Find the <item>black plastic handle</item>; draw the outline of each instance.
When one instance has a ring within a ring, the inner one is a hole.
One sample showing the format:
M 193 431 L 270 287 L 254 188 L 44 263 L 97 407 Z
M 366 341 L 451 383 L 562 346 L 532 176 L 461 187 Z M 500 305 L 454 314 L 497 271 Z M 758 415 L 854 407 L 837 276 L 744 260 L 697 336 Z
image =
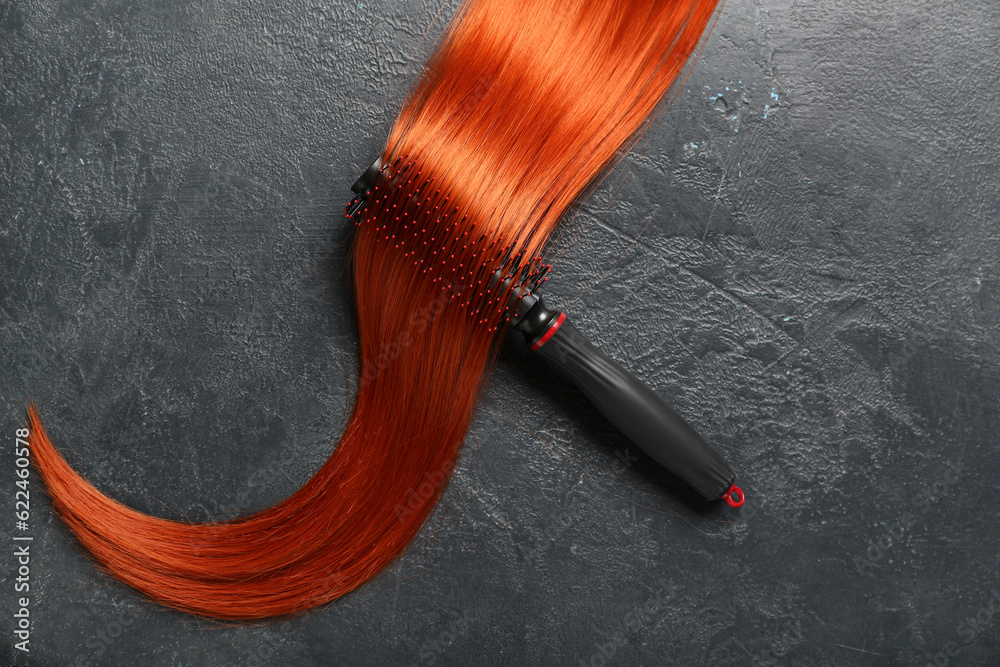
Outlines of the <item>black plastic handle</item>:
M 646 384 L 594 346 L 560 313 L 547 312 L 554 316 L 549 317 L 538 340 L 529 341 L 530 348 L 572 379 L 607 419 L 649 456 L 690 485 L 708 500 L 725 499 L 732 507 L 743 504 L 743 492 L 734 485 L 735 473 L 722 457 L 675 411 Z

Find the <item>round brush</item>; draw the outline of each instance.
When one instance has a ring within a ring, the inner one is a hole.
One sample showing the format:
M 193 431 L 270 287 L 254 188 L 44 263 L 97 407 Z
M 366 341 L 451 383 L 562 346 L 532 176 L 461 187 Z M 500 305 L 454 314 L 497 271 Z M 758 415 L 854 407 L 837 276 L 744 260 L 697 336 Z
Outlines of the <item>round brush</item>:
M 498 269 L 492 281 L 493 291 L 500 294 L 509 293 L 509 328 L 523 337 L 525 344 L 533 354 L 544 359 L 572 381 L 605 417 L 646 454 L 709 500 L 723 500 L 733 507 L 740 507 L 745 501 L 743 491 L 735 485 L 735 473 L 722 457 L 672 408 L 644 382 L 592 344 L 569 322 L 563 312 L 547 307 L 540 295 L 535 295 L 524 281 L 517 285 L 514 274 L 502 275 L 504 269 Z M 344 210 L 348 218 L 359 220 L 378 179 L 386 170 L 379 159 L 370 166 L 351 188 L 356 195 Z M 531 285 L 539 285 L 548 267 L 532 273 Z

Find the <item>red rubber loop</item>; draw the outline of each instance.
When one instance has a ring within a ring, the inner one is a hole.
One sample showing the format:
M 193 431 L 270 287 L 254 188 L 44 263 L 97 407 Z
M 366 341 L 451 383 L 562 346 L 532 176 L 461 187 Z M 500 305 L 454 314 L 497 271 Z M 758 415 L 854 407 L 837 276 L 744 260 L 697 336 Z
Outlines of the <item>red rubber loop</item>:
M 736 508 L 741 507 L 745 501 L 745 496 L 742 490 L 733 483 L 732 485 L 722 497 L 731 507 Z
M 560 328 L 566 317 L 564 313 L 560 313 L 558 317 L 541 338 L 529 348 L 531 349 L 529 350 L 536 351 L 549 340 L 556 332 Z

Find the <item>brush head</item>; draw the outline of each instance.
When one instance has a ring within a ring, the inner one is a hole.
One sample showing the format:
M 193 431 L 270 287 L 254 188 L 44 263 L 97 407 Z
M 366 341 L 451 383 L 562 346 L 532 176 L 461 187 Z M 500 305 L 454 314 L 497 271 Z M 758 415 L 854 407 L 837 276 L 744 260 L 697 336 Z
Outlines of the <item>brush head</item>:
M 370 196 L 383 169 L 382 157 L 378 156 L 375 160 L 356 181 L 350 188 L 356 195 L 345 208 L 345 216 L 356 221 L 367 205 L 367 201 Z
M 546 279 L 551 265 L 543 264 L 540 257 L 527 257 L 519 238 L 506 242 L 498 234 L 480 230 L 451 200 L 449 194 L 435 187 L 434 177 L 423 174 L 406 155 L 393 159 L 378 157 L 351 186 L 355 196 L 345 208 L 345 216 L 380 242 L 388 243 L 419 270 L 419 275 L 449 291 L 450 298 L 492 331 L 519 324 L 539 302 L 535 293 Z

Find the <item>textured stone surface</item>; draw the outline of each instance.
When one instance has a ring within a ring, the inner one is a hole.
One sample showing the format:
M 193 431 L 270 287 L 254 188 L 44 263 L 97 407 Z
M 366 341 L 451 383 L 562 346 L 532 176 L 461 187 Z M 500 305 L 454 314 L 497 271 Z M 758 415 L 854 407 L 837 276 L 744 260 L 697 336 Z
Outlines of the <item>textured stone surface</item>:
M 585 201 L 556 249 L 548 293 L 596 343 L 631 367 L 726 453 L 749 497 L 742 511 L 700 504 L 591 413 L 580 394 L 515 358 L 500 362 L 465 445 L 458 472 L 437 514 L 400 561 L 356 594 L 287 624 L 220 626 L 163 610 L 102 575 L 75 546 L 33 486 L 32 664 L 273 665 L 384 664 L 926 664 L 1000 663 L 1000 612 L 990 612 L 991 595 L 1000 588 L 1000 533 L 996 521 L 1000 384 L 1000 111 L 1000 6 L 993 0 L 820 3 L 803 0 L 729 0 L 679 96 L 641 146 Z M 424 56 L 457 5 L 411 1 L 321 5 L 309 2 L 14 0 L 0 4 L 0 395 L 4 443 L 11 444 L 29 395 L 39 400 L 55 441 L 99 488 L 134 507 L 164 516 L 227 517 L 276 502 L 302 484 L 327 456 L 346 420 L 358 368 L 353 320 L 342 280 L 348 231 L 340 213 L 352 181 L 371 160 Z M 3 663 L 23 660 L 11 648 L 13 557 L 2 560 Z M 14 452 L 4 444 L 0 479 L 13 509 Z M 6 513 L 0 531 L 9 546 L 13 519 Z

